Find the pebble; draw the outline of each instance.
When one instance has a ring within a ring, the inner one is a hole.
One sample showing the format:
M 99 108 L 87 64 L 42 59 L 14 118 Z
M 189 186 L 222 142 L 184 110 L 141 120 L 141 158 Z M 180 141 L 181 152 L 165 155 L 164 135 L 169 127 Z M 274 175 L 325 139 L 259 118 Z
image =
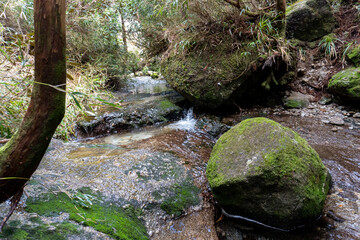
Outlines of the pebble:
M 330 118 L 330 123 L 334 125 L 338 125 L 340 126 L 345 124 L 344 120 L 342 118 L 338 117 L 334 117 Z
M 356 118 L 360 118 L 360 112 L 358 112 L 354 114 L 353 117 Z

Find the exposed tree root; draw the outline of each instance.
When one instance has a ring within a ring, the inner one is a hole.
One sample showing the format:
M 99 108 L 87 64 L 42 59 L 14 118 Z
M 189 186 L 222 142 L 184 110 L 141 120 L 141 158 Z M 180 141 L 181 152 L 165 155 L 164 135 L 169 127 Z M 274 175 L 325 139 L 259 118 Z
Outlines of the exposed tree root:
M 0 226 L 0 233 L 1 233 L 4 226 L 8 220 L 11 216 L 18 205 L 18 203 L 19 203 L 23 193 L 23 186 L 11 199 L 11 207 L 9 212 L 5 217 L 1 223 Z

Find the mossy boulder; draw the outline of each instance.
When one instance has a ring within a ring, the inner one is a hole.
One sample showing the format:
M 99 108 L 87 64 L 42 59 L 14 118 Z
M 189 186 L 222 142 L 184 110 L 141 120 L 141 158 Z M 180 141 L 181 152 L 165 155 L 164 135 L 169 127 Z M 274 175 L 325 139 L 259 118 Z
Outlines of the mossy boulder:
M 321 215 L 325 199 L 329 189 L 330 181 L 330 175 L 315 150 L 311 148 L 307 142 L 292 130 L 266 118 L 254 118 L 243 121 L 221 136 L 214 147 L 207 167 L 206 174 L 215 198 L 228 213 L 239 215 L 273 226 L 287 229 L 312 222 Z
M 286 30 L 288 38 L 295 38 L 304 41 L 313 41 L 329 33 L 334 29 L 336 22 L 329 3 L 325 0 L 300 0 L 288 7 L 286 15 Z
M 203 51 L 190 51 L 186 56 L 176 55 L 171 56 L 162 62 L 162 74 L 171 87 L 173 88 L 194 105 L 210 109 L 218 108 L 223 105 L 232 104 L 242 98 L 248 90 L 261 85 L 268 77 L 273 69 L 265 69 L 262 67 L 268 55 L 261 53 L 257 50 L 256 44 L 249 42 L 243 42 L 238 50 L 231 49 L 232 44 L 231 40 L 224 40 L 224 42 L 215 47 L 207 49 Z M 278 68 L 274 75 L 278 81 L 286 71 L 286 64 L 281 62 L 280 58 L 276 59 Z
M 347 54 L 348 59 L 357 67 L 360 67 L 360 44 L 358 45 Z
M 356 68 L 349 68 L 342 71 L 341 71 L 333 76 L 330 80 L 328 86 L 329 90 L 336 95 L 337 95 L 343 99 L 341 100 L 355 100 L 359 101 L 360 99 L 360 67 Z
M 310 103 L 310 100 L 313 98 L 311 97 L 313 96 L 304 94 L 297 92 L 291 92 L 290 96 L 289 96 L 285 99 L 284 100 L 284 106 L 287 108 L 303 108 L 307 107 Z

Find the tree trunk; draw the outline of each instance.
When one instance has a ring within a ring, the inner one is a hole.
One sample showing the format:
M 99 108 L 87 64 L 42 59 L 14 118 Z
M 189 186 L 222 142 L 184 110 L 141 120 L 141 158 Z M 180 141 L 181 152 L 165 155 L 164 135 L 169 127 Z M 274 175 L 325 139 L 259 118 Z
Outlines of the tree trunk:
M 280 22 L 278 30 L 279 29 L 280 36 L 281 34 L 284 38 L 285 37 L 286 25 L 286 0 L 276 0 L 276 9 L 279 15 L 279 20 Z
M 128 50 L 127 37 L 126 28 L 123 15 L 123 4 L 120 4 L 120 8 L 119 11 L 121 20 L 122 32 L 122 36 L 123 40 L 124 48 L 126 55 L 128 54 Z
M 44 154 L 58 125 L 61 121 L 64 115 L 65 107 L 65 92 L 54 88 L 54 86 L 65 90 L 66 80 L 66 68 L 65 49 L 66 45 L 65 30 L 65 0 L 34 0 L 35 47 L 35 81 L 32 92 L 31 100 L 27 111 L 19 129 L 9 142 L 0 149 L 0 203 L 10 198 L 19 191 L 37 168 Z

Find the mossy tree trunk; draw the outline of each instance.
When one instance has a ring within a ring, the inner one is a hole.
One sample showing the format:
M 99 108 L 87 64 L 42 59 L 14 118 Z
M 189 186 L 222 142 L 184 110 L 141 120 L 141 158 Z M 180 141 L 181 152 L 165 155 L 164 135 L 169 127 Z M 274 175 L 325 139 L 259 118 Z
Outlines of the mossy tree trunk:
M 65 0 L 34 0 L 35 45 L 35 81 L 32 92 L 31 100 L 27 111 L 19 129 L 9 142 L 0 149 L 0 203 L 8 199 L 21 190 L 23 186 L 37 168 L 43 156 L 58 125 L 61 121 L 64 115 L 65 107 L 65 90 L 66 83 L 65 34 Z

